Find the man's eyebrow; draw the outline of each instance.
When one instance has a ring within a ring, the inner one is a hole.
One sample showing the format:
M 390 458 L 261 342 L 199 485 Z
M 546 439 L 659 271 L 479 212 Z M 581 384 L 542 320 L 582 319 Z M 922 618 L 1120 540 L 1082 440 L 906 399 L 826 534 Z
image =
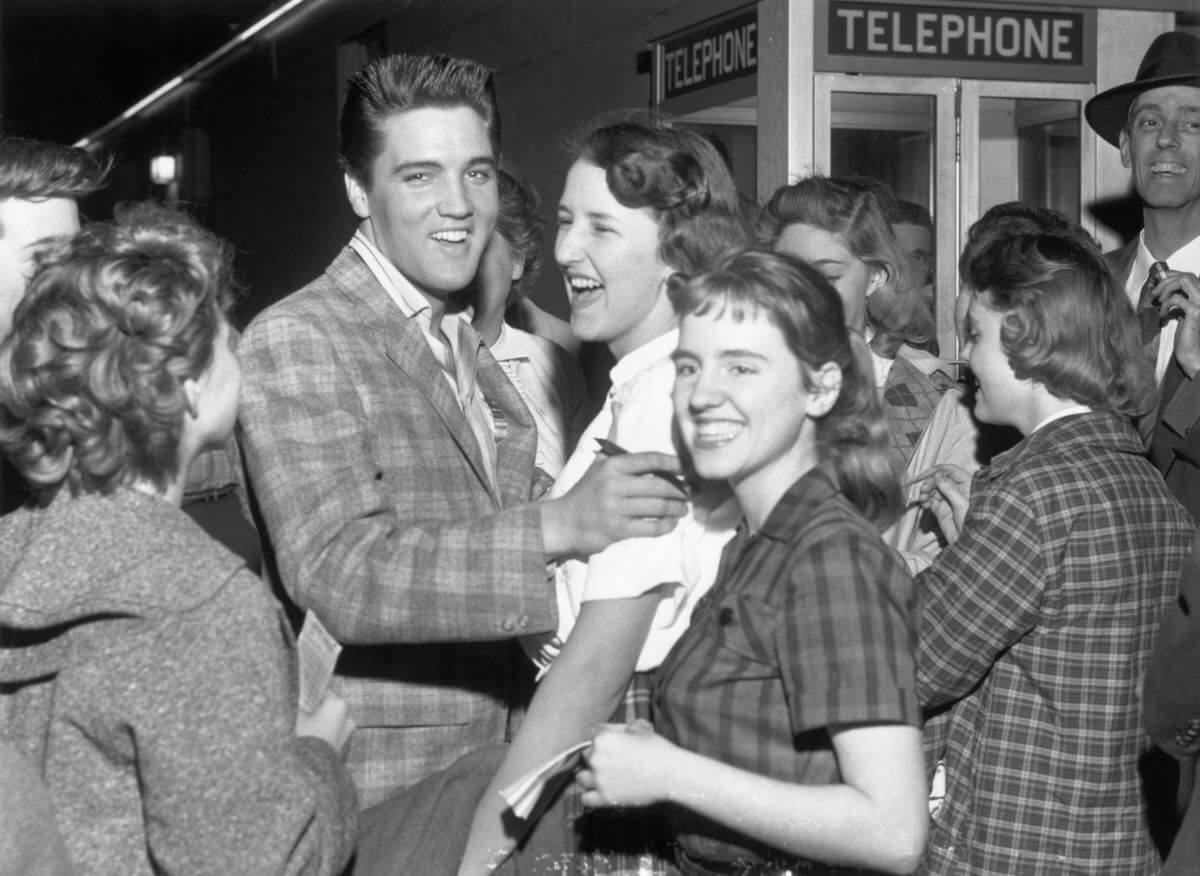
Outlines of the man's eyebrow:
M 441 170 L 445 166 L 438 161 L 432 160 L 419 160 L 415 161 L 401 162 L 393 166 L 391 173 L 396 174 L 407 172 L 425 170 Z
M 420 159 L 400 162 L 393 166 L 391 173 L 396 174 L 414 171 L 439 171 L 444 170 L 448 167 L 444 162 L 431 158 L 429 159 Z M 474 168 L 479 166 L 496 167 L 496 161 L 492 156 L 481 155 L 470 158 L 466 162 L 466 166 Z

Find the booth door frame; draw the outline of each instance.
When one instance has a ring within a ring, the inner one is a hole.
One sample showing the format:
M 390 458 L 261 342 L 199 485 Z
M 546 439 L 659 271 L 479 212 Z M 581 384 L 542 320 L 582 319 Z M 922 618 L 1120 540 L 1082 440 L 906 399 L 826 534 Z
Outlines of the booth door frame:
M 933 189 L 931 202 L 936 220 L 936 272 L 938 283 L 935 312 L 938 341 L 945 356 L 958 349 L 953 320 L 953 303 L 958 290 L 957 260 L 970 225 L 980 217 L 979 162 L 981 100 L 992 98 L 1070 101 L 1077 102 L 1080 134 L 1079 189 L 1081 223 L 1090 234 L 1096 235 L 1095 221 L 1087 208 L 1096 200 L 1096 141 L 1083 119 L 1083 104 L 1096 93 L 1094 84 L 959 79 L 950 77 L 881 76 L 839 73 L 816 73 L 813 84 L 813 172 L 828 173 L 831 163 L 833 119 L 832 98 L 838 92 L 924 96 L 934 99 L 935 124 Z

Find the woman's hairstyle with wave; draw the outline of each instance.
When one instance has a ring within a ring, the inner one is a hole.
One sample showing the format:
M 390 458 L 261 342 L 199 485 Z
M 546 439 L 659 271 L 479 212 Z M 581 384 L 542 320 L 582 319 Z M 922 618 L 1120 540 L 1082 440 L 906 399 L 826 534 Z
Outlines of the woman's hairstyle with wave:
M 839 367 L 842 377 L 839 395 L 830 412 L 815 421 L 819 457 L 832 465 L 842 491 L 867 519 L 883 530 L 901 511 L 900 484 L 890 458 L 887 421 L 874 384 L 873 368 L 863 340 L 845 326 L 844 308 L 840 296 L 819 272 L 789 255 L 763 250 L 749 250 L 733 256 L 712 271 L 690 280 L 672 277 L 668 293 L 678 316 L 713 314 L 738 321 L 762 315 L 778 328 L 799 365 L 805 387 L 812 389 L 812 374 L 830 361 Z
M 515 258 L 519 259 L 522 265 L 522 275 L 512 286 L 505 306 L 511 306 L 526 296 L 533 287 L 541 271 L 544 221 L 539 211 L 541 201 L 535 188 L 522 180 L 513 172 L 502 168 L 497 171 L 499 206 L 495 228 L 508 244 Z
M 1145 413 L 1154 401 L 1155 392 L 1150 366 L 1142 353 L 1137 322 L 1122 289 L 1117 285 L 1097 246 L 1076 228 L 1060 232 L 1016 233 L 996 236 L 974 251 L 974 258 L 964 266 L 963 281 L 987 307 L 1001 315 L 1000 342 L 1016 377 L 1039 382 L 1056 396 L 1119 415 L 1135 417 Z
M 778 189 L 760 212 L 755 231 L 756 240 L 762 246 L 775 247 L 784 229 L 793 224 L 809 225 L 838 236 L 854 257 L 885 272 L 885 282 L 866 299 L 867 321 L 873 332 L 870 345 L 882 358 L 893 358 L 902 343 L 925 348 L 936 335 L 933 317 L 920 289 L 911 279 L 906 257 L 893 231 L 890 218 L 897 210 L 895 197 L 881 181 L 866 177 L 830 177 L 812 176 Z
M 567 150 L 573 159 L 587 161 L 605 171 L 608 187 L 619 203 L 630 208 L 650 208 L 659 223 L 659 259 L 674 271 L 690 276 L 710 269 L 726 256 L 746 245 L 749 232 L 742 203 L 727 164 L 711 141 L 702 134 L 646 112 L 624 111 L 595 118 L 568 142 Z
M 73 495 L 88 492 L 106 493 L 137 481 L 147 481 L 162 490 L 178 473 L 178 452 L 186 407 L 183 380 L 202 376 L 213 360 L 214 347 L 231 301 L 230 253 L 227 244 L 183 214 L 150 203 L 119 208 L 114 222 L 93 224 L 45 252 L 14 317 L 12 331 L 0 346 L 0 446 L 45 501 L 65 485 Z

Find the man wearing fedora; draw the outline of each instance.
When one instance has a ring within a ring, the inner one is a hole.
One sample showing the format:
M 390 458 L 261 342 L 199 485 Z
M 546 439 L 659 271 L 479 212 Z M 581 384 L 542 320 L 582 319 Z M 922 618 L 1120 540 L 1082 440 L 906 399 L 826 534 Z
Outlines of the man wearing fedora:
M 1131 171 L 1134 186 L 1142 202 L 1143 230 L 1134 240 L 1107 256 L 1117 281 L 1122 283 L 1142 323 L 1144 344 L 1155 365 L 1155 375 L 1160 388 L 1160 404 L 1141 425 L 1152 462 L 1163 474 L 1169 489 L 1196 521 L 1200 521 L 1200 380 L 1193 379 L 1200 370 L 1200 201 L 1200 40 L 1188 34 L 1170 31 L 1156 38 L 1147 51 L 1134 80 L 1097 95 L 1084 108 L 1090 125 L 1104 139 L 1120 149 L 1122 164 Z M 1152 265 L 1165 263 L 1157 272 L 1158 282 L 1149 282 Z
M 1147 353 L 1153 358 L 1160 391 L 1159 405 L 1141 424 L 1151 460 L 1163 474 L 1170 491 L 1200 523 L 1200 377 L 1200 216 L 1200 40 L 1188 34 L 1170 31 L 1154 39 L 1133 81 L 1099 94 L 1084 108 L 1090 125 L 1103 139 L 1118 147 L 1142 203 L 1143 229 L 1135 239 L 1107 256 L 1118 282 L 1122 283 L 1140 318 Z M 1196 760 L 1200 747 L 1200 601 L 1200 541 L 1182 574 L 1180 599 L 1167 607 L 1145 678 L 1143 702 L 1145 724 L 1158 747 L 1180 761 L 1179 802 L 1186 809 L 1163 873 L 1195 873 L 1200 859 L 1200 788 L 1196 781 Z M 1148 787 L 1165 779 L 1160 768 L 1146 763 Z

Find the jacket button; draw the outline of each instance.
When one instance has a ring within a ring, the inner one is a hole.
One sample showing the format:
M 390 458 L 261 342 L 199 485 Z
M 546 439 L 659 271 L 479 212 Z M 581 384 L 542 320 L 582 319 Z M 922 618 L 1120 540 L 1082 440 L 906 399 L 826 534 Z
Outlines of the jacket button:
M 517 626 L 517 620 L 512 616 L 506 616 L 501 623 L 501 629 L 507 632 L 511 632 L 515 630 Z
M 526 615 L 521 615 L 517 621 L 517 626 L 522 629 L 527 628 L 529 621 L 529 617 Z

